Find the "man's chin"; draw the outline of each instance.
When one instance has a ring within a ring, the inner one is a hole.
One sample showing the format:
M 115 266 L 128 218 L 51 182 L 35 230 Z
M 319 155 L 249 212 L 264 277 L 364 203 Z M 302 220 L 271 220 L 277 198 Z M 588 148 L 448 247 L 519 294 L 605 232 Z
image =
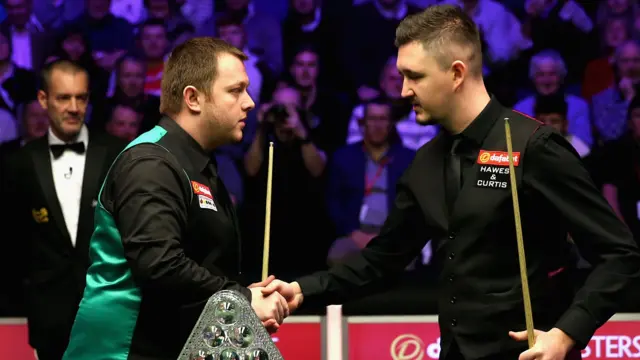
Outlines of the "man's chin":
M 232 141 L 236 143 L 241 142 L 243 138 L 243 131 L 240 129 L 236 129 L 236 132 L 235 130 L 232 137 Z
M 426 114 L 421 112 L 417 112 L 415 117 L 416 121 L 419 125 L 431 125 L 435 124 L 435 123 L 434 119 Z

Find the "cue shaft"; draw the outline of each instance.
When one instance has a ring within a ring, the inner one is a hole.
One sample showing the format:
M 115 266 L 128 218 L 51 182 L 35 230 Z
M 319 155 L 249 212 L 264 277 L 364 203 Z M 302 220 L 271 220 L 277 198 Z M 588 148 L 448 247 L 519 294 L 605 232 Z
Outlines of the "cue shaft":
M 265 219 L 264 236 L 263 253 L 262 274 L 262 281 L 266 280 L 268 276 L 269 259 L 270 237 L 271 204 L 272 196 L 272 186 L 273 164 L 273 159 L 274 145 L 271 141 L 269 146 L 268 165 L 268 174 L 267 179 L 266 200 Z
M 534 347 L 535 341 L 533 319 L 531 302 L 528 283 L 527 269 L 521 221 L 520 210 L 519 206 L 515 171 L 513 161 L 513 153 L 510 127 L 508 118 L 505 118 L 505 130 L 508 153 L 509 165 L 509 171 L 513 204 L 516 231 L 518 254 L 523 295 L 527 335 L 529 348 Z

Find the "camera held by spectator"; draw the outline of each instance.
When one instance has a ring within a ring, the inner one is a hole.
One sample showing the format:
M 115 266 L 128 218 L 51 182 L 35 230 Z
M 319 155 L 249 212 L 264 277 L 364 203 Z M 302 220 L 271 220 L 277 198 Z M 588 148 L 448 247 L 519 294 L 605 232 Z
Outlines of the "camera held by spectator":
M 261 107 L 258 115 L 258 119 L 266 136 L 275 136 L 278 142 L 289 143 L 296 141 L 307 141 L 309 136 L 310 128 L 308 121 L 308 112 L 298 106 L 297 97 L 297 91 L 294 95 L 295 89 L 283 88 L 277 92 L 273 102 L 265 104 Z M 292 96 L 288 96 L 290 91 Z

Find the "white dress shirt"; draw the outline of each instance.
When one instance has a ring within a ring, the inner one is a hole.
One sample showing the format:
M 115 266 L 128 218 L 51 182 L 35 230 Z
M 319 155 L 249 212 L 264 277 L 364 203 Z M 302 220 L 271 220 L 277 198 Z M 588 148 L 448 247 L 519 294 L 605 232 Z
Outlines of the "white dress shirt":
M 50 154 L 53 178 L 58 199 L 73 246 L 75 246 L 80 212 L 80 205 L 84 172 L 86 153 L 80 154 L 67 149 L 59 158 L 55 159 L 51 151 Z M 76 140 L 84 143 L 87 150 L 89 140 L 87 127 L 84 124 Z M 65 144 L 49 128 L 48 135 L 49 145 L 60 144 Z

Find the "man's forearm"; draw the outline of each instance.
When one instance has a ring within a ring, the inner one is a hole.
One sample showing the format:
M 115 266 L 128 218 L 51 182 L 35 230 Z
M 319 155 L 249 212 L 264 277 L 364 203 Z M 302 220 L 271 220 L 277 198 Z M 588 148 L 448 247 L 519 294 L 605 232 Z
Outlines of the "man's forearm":
M 326 164 L 326 156 L 324 152 L 316 147 L 312 142 L 308 142 L 310 143 L 303 144 L 301 148 L 302 152 L 303 160 L 308 171 L 315 177 L 319 177 L 324 171 Z
M 244 163 L 246 172 L 248 176 L 255 176 L 259 171 L 263 161 L 264 156 L 263 151 L 263 145 L 265 136 L 263 128 L 259 128 L 256 132 L 255 138 L 250 146 L 249 150 L 245 156 Z

